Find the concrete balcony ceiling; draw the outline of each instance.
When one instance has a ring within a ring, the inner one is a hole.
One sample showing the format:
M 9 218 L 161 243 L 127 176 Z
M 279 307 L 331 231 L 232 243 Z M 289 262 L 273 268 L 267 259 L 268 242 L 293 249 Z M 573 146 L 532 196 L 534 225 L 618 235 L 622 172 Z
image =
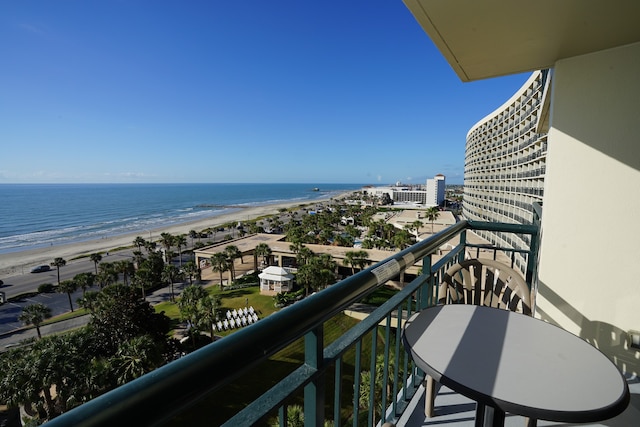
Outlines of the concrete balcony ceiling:
M 403 0 L 407 7 L 447 60 L 462 81 L 471 81 L 553 67 L 558 60 L 640 41 L 640 0 L 540 0 L 536 1 L 520 0 L 486 0 L 480 1 L 458 0 Z

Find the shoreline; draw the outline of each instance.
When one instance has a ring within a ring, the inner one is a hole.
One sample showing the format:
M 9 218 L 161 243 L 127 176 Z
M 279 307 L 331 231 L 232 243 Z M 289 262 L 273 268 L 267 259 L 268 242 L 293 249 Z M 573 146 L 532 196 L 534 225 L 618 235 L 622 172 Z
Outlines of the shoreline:
M 174 235 L 188 234 L 190 230 L 202 231 L 207 228 L 216 227 L 231 222 L 252 220 L 259 217 L 277 214 L 280 209 L 326 202 L 332 200 L 342 199 L 353 192 L 347 192 L 336 195 L 305 202 L 295 201 L 261 205 L 260 206 L 240 207 L 237 211 L 226 213 L 184 223 L 149 230 L 145 229 L 134 232 L 92 240 L 64 244 L 47 247 L 0 254 L 0 278 L 28 274 L 31 268 L 38 265 L 50 264 L 57 257 L 64 258 L 68 262 L 76 258 L 99 252 L 115 251 L 120 248 L 133 246 L 133 241 L 138 235 L 148 240 L 147 232 L 151 234 L 151 240 L 156 241 L 160 238 L 160 234 L 166 232 Z

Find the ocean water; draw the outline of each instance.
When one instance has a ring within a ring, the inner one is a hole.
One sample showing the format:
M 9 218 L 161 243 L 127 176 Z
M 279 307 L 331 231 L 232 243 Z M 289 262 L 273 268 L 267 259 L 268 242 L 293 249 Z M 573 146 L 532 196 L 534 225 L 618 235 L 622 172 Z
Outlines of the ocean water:
M 285 202 L 295 202 L 306 203 L 362 188 L 361 184 L 131 184 L 0 184 L 0 254 L 48 246 L 102 238 L 109 236 L 145 231 L 223 214 L 245 207 Z M 313 191 L 316 186 L 320 191 Z

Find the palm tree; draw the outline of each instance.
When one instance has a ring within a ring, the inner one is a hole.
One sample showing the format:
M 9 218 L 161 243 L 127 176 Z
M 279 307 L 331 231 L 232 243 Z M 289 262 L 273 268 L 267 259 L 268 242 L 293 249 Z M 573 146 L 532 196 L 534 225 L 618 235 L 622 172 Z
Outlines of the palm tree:
M 403 229 L 396 232 L 392 238 L 392 242 L 395 247 L 401 250 L 411 245 L 412 241 L 412 235 L 408 231 Z
M 94 285 L 96 276 L 92 273 L 89 272 L 79 273 L 79 274 L 75 275 L 73 280 L 83 291 L 83 297 L 85 296 L 86 290 Z
M 99 266 L 99 272 L 96 279 L 102 290 L 104 287 L 117 282 L 118 278 L 118 272 L 115 267 L 113 263 L 101 263 Z
M 57 271 L 57 279 L 59 285 L 60 283 L 60 267 L 66 265 L 66 262 L 67 261 L 60 257 L 58 257 L 54 259 L 54 260 L 51 264 L 51 265 L 56 267 Z
M 166 251 L 165 262 L 170 262 L 171 259 L 169 254 L 174 243 L 174 236 L 169 233 L 165 232 L 161 233 L 160 243 L 162 244 Z
M 307 264 L 311 258 L 315 255 L 313 251 L 307 247 L 306 246 L 302 246 L 298 252 L 296 256 L 296 262 L 299 266 Z
M 94 312 L 96 307 L 99 291 L 92 290 L 84 294 L 82 298 L 78 299 L 77 302 L 79 306 L 91 312 Z
M 145 249 L 147 250 L 147 254 L 149 254 L 152 252 L 154 252 L 157 246 L 156 242 L 146 241 L 144 244 Z
M 414 228 L 416 235 L 417 238 L 419 235 L 419 229 L 423 226 L 423 222 L 419 220 L 415 220 L 411 225 L 413 230 Z
M 114 267 L 117 272 L 123 274 L 123 281 L 125 285 L 128 285 L 129 280 L 128 279 L 135 273 L 135 269 L 132 261 L 127 259 L 128 260 L 122 260 L 114 262 Z
M 122 385 L 145 374 L 160 366 L 162 358 L 158 348 L 152 337 L 148 335 L 141 335 L 132 338 L 124 342 L 119 348 L 115 356 L 109 361 L 114 369 L 118 385 Z
M 257 257 L 260 256 L 263 258 L 263 262 L 264 266 L 269 264 L 269 259 L 272 253 L 272 249 L 265 243 L 261 243 L 256 246 L 256 247 L 254 251 L 254 257 L 255 265 L 254 269 L 256 270 L 258 269 L 257 264 Z
M 170 264 L 166 264 L 163 269 L 162 277 L 165 282 L 170 285 L 171 295 L 171 301 L 175 301 L 174 288 L 174 283 L 180 276 L 180 272 L 176 266 Z
M 348 224 L 344 227 L 344 232 L 346 233 L 354 239 L 359 238 L 361 234 L 359 230 L 353 225 L 349 224 Z
M 291 243 L 289 247 L 290 251 L 297 255 L 304 246 L 301 241 L 298 240 L 292 243 Z M 287 240 L 289 240 L 288 237 Z
M 227 257 L 229 261 L 230 270 L 231 276 L 231 282 L 235 281 L 235 259 L 240 258 L 242 259 L 242 254 L 238 247 L 234 245 L 230 245 L 226 247 L 224 252 Z
M 173 259 L 177 256 L 177 252 L 176 252 L 172 250 L 168 250 L 170 251 L 165 251 L 165 255 L 167 260 L 166 263 L 171 263 Z
M 195 335 L 199 334 L 200 319 L 199 312 L 199 307 L 200 301 L 208 296 L 207 290 L 199 286 L 191 285 L 184 289 L 177 304 L 179 309 L 182 320 L 187 321 L 190 328 L 190 335 L 192 336 L 194 347 L 195 345 Z
M 136 236 L 133 242 L 133 243 L 138 249 L 138 251 L 141 251 L 144 246 L 145 248 L 146 243 L 147 243 L 145 239 L 144 238 L 140 236 Z
M 153 283 L 153 274 L 150 269 L 146 267 L 142 267 L 137 270 L 132 280 L 132 286 L 136 288 L 140 288 L 141 292 L 141 296 L 143 300 L 146 300 L 146 288 L 150 288 Z
M 255 234 L 259 233 L 264 232 L 264 228 L 257 223 L 256 221 L 251 221 L 253 222 L 248 223 L 249 233 L 251 234 Z
M 358 251 L 349 251 L 345 253 L 344 263 L 351 265 L 352 271 L 352 275 L 356 274 L 355 273 L 355 267 L 362 269 L 367 265 L 368 265 L 372 262 L 368 259 L 369 255 L 368 252 L 364 250 L 360 250 Z
M 19 316 L 19 320 L 27 325 L 32 324 L 35 326 L 39 340 L 43 337 L 41 336 L 40 326 L 44 320 L 51 317 L 51 312 L 50 308 L 41 303 L 34 303 L 36 304 L 31 304 L 23 308 L 22 312 Z
M 182 247 L 186 247 L 187 241 L 186 237 L 183 233 L 179 235 L 175 236 L 173 240 L 173 244 L 178 248 L 179 256 L 179 264 L 181 268 L 182 266 Z
M 433 226 L 434 221 L 438 218 L 439 214 L 439 211 L 437 207 L 430 207 L 425 213 L 425 218 L 431 222 L 431 231 L 432 235 L 434 233 Z
M 330 254 L 325 253 L 318 256 L 321 278 L 320 284 L 321 288 L 324 288 L 331 284 L 335 283 L 336 279 L 337 263 Z
M 219 272 L 220 276 L 220 289 L 223 290 L 223 280 L 222 276 L 223 272 L 229 270 L 229 263 L 227 258 L 224 253 L 219 252 L 215 254 L 210 258 L 211 262 L 212 270 L 214 272 Z
M 387 241 L 390 241 L 395 233 L 396 232 L 396 228 L 393 224 L 389 223 L 384 223 L 383 228 L 384 236 Z
M 138 250 L 132 252 L 134 265 L 136 268 L 139 268 L 142 263 L 145 259 L 145 258 L 142 252 Z
M 296 280 L 305 287 L 305 295 L 308 296 L 310 290 L 316 291 L 324 288 L 331 284 L 335 283 L 336 277 L 335 272 L 337 265 L 330 254 L 320 254 L 322 255 L 310 257 L 305 264 L 299 266 L 296 276 Z
M 190 284 L 193 284 L 193 279 L 195 276 L 197 282 L 201 281 L 201 270 L 194 261 L 189 261 L 184 265 L 183 269 L 184 273 L 188 276 Z
M 200 240 L 200 233 L 194 230 L 190 230 L 189 233 L 189 237 L 191 238 L 192 242 L 192 246 L 194 246 L 194 241 L 197 236 L 199 242 Z
M 94 262 L 95 273 L 97 276 L 98 272 L 97 270 L 98 268 L 98 263 L 102 260 L 102 256 L 101 253 L 91 253 L 89 257 L 92 262 Z
M 72 313 L 74 310 L 71 297 L 71 294 L 77 290 L 78 284 L 73 280 L 64 280 L 58 284 L 57 288 L 57 292 L 62 293 L 67 293 L 71 311 Z
M 210 329 L 211 339 L 212 343 L 215 339 L 213 327 L 214 322 L 217 320 L 217 310 L 220 305 L 220 301 L 219 297 L 213 295 L 209 295 L 200 301 L 199 310 L 200 320 L 201 324 L 200 327 L 204 327 L 206 324 Z

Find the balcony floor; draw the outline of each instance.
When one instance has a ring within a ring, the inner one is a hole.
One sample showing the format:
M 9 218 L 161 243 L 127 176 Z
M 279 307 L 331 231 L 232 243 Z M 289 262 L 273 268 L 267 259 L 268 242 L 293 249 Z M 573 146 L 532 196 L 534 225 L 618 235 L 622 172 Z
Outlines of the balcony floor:
M 412 400 L 409 406 L 396 425 L 402 427 L 444 426 L 473 427 L 475 418 L 475 402 L 443 386 L 437 394 L 435 404 L 435 416 L 431 418 L 424 417 L 424 388 L 420 388 Z M 539 427 L 579 425 L 613 427 L 623 427 L 640 425 L 640 378 L 634 376 L 627 380 L 631 395 L 630 404 L 624 412 L 615 418 L 598 423 L 578 424 L 572 424 L 539 420 L 537 424 Z M 525 427 L 525 419 L 520 416 L 513 415 L 506 413 L 505 426 L 510 427 Z

